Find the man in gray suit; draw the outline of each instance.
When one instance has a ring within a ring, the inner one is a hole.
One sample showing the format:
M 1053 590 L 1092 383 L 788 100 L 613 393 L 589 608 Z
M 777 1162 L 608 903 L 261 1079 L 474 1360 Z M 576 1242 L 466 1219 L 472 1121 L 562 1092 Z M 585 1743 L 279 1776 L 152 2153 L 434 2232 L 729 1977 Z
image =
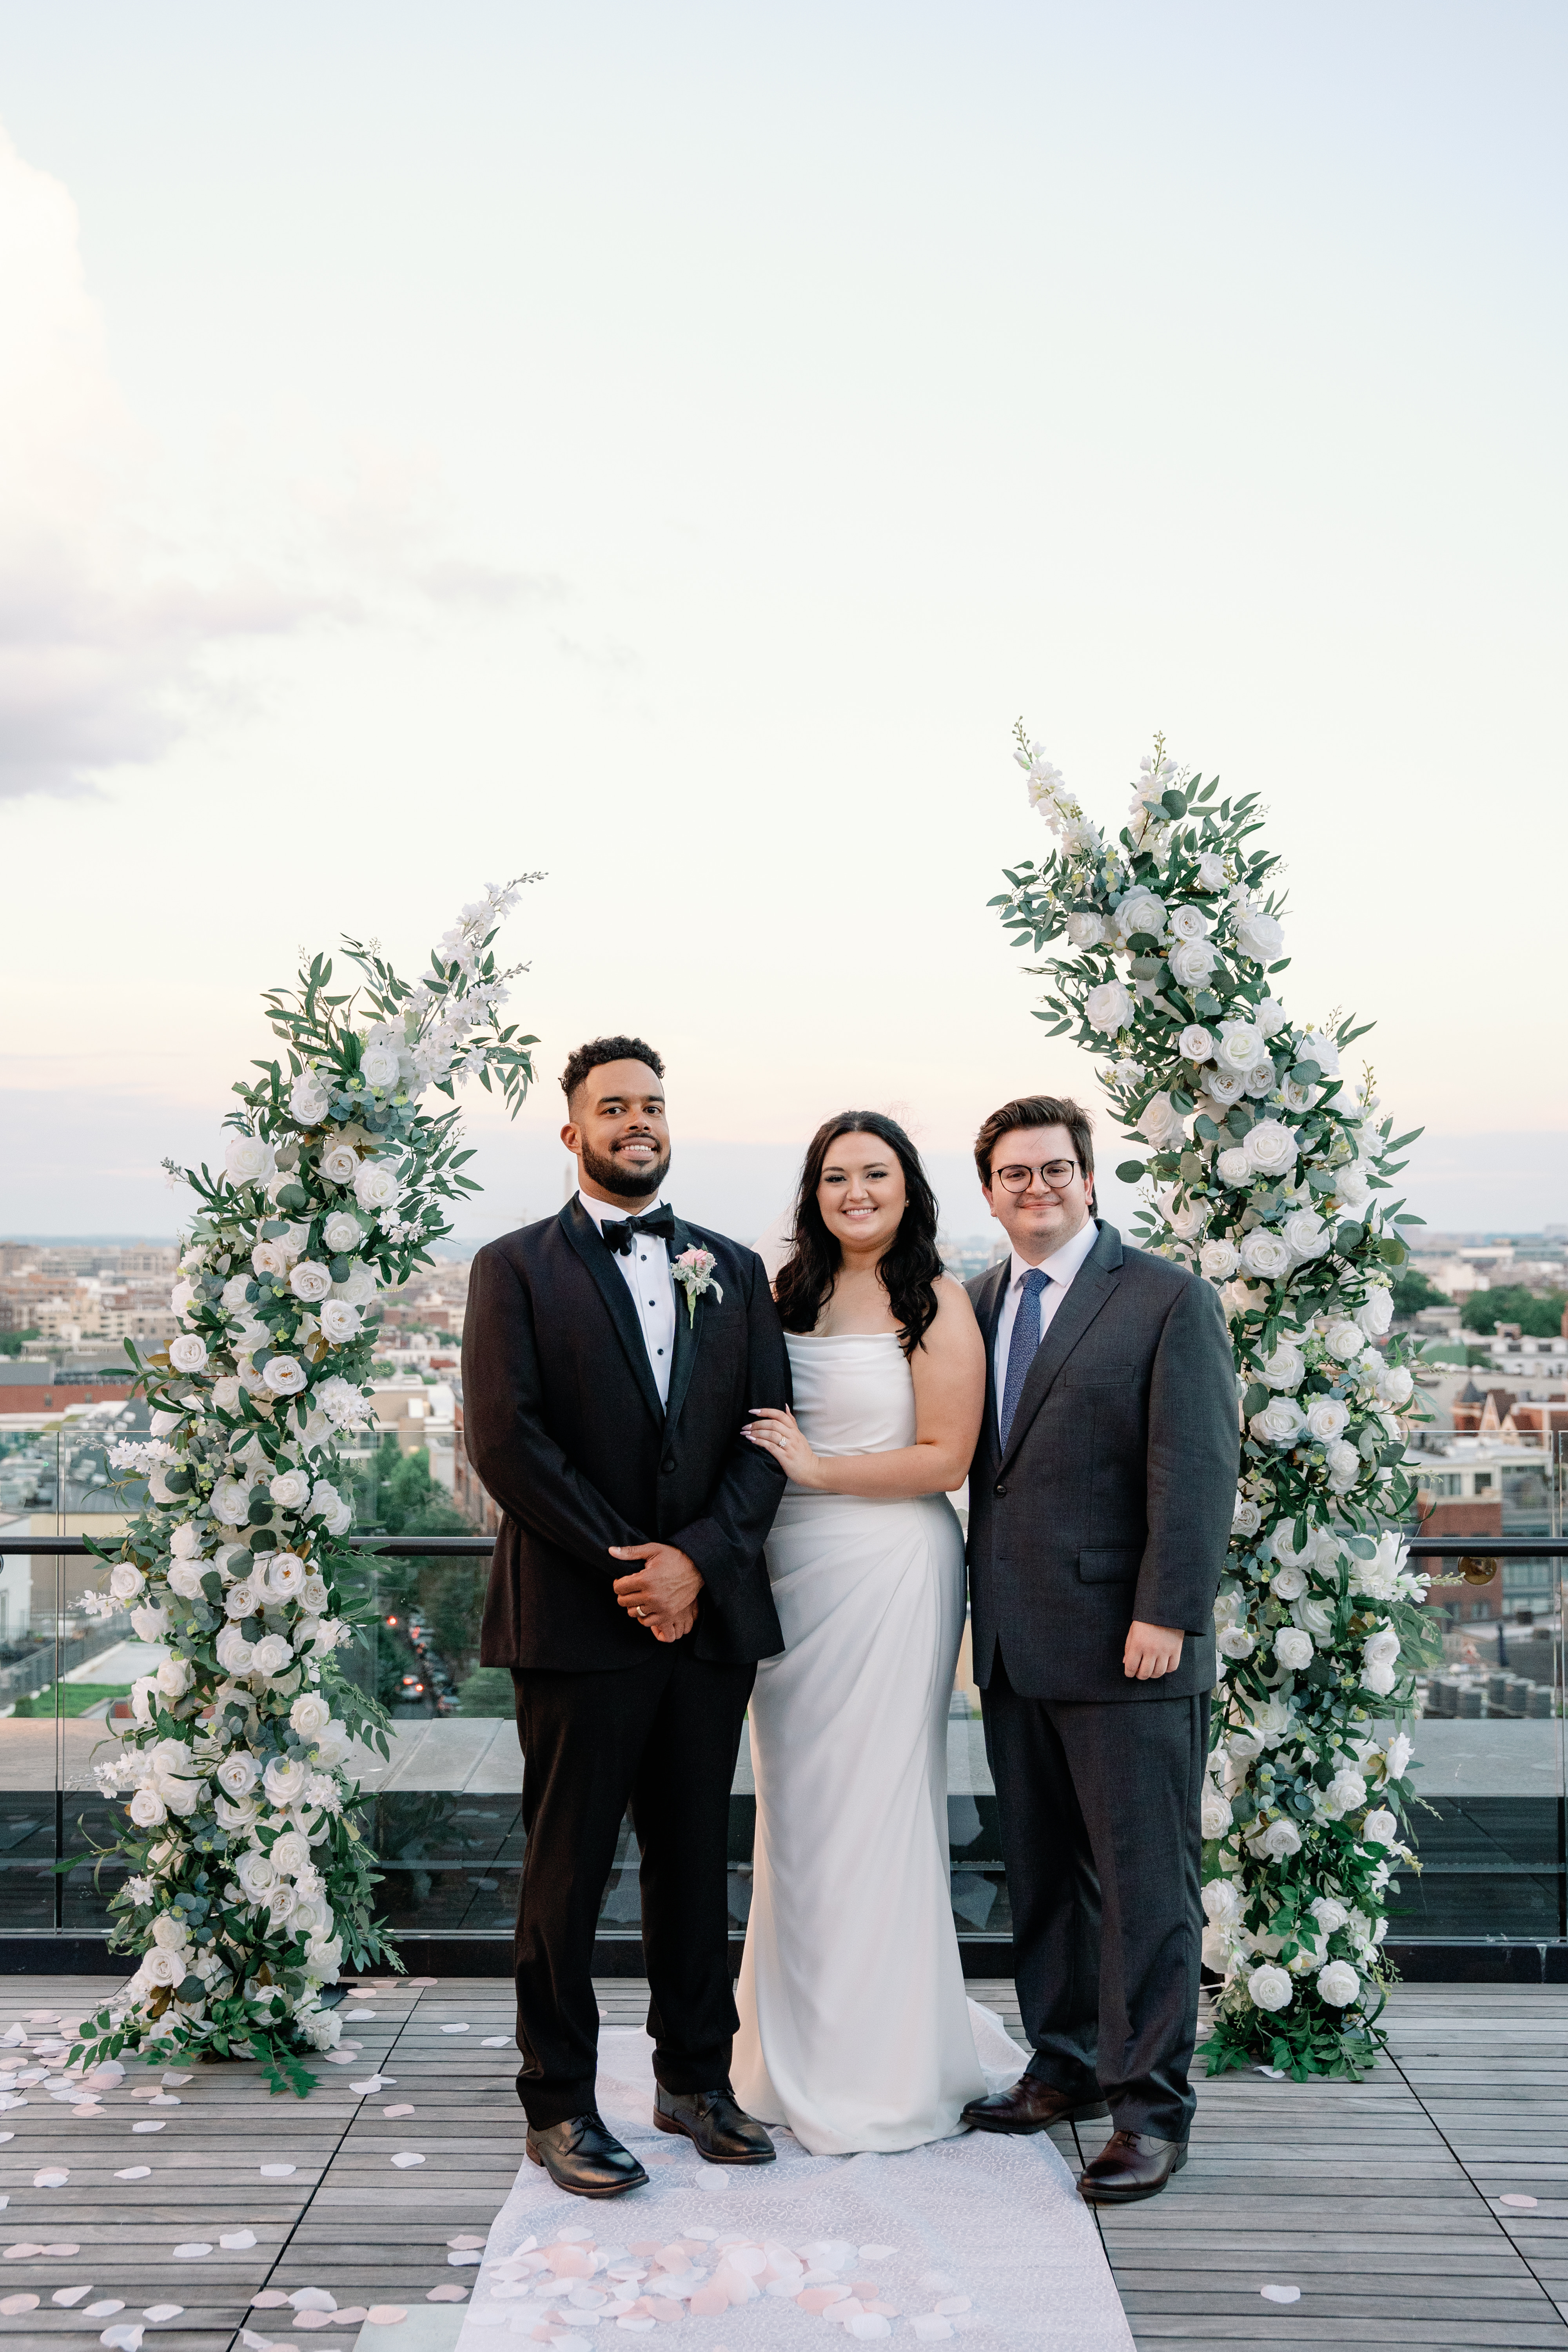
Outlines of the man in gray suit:
M 971 2102 L 963 2116 L 976 2128 L 1018 2133 L 1110 2115 L 1116 2128 L 1079 2181 L 1089 2201 L 1122 2203 L 1157 2193 L 1184 2161 L 1194 2103 L 1187 2076 L 1195 2038 L 1201 1937 L 1199 1816 L 1215 1663 L 1213 1606 L 1229 1538 L 1240 1454 L 1237 1381 L 1223 1311 L 1211 1286 L 1166 1260 L 1125 1246 L 1115 1228 L 1094 1217 L 1090 1121 L 1075 1102 L 1038 1095 L 1010 1101 L 984 1122 L 974 1150 L 983 1189 L 1011 1244 L 1009 1258 L 967 1286 L 988 1348 L 988 1400 L 970 1479 L 969 1552 L 973 1645 L 1011 1900 L 1017 1993 L 1034 2057 L 1013 2090 Z

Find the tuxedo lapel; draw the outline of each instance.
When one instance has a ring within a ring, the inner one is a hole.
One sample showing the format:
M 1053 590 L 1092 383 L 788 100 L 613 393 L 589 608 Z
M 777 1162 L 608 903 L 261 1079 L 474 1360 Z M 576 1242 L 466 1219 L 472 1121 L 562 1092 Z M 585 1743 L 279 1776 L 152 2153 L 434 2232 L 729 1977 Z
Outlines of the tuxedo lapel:
M 1048 1395 L 1064 1364 L 1118 1286 L 1122 1257 L 1121 1240 L 1115 1227 L 1100 1224 L 1096 1244 L 1071 1283 L 1034 1357 L 1016 1412 L 1000 1467 L 1005 1469 L 1016 1455 L 1028 1427 Z
M 648 1360 L 647 1346 L 631 1294 L 609 1247 L 574 1196 L 561 1211 L 560 1224 L 597 1286 L 640 1390 L 656 1423 L 662 1424 L 666 1418 Z M 679 1302 L 676 1366 L 679 1363 Z
M 664 1418 L 667 1430 L 674 1431 L 690 1382 L 704 1319 L 704 1304 L 700 1300 L 694 1318 L 683 1286 L 671 1275 L 675 1300 L 676 1326 L 668 1400 Z M 702 1246 L 698 1240 L 678 1219 L 669 1245 L 671 1262 L 686 1249 Z
M 996 1449 L 997 1403 L 994 1379 L 994 1350 L 996 1332 L 1005 1296 L 1010 1269 L 1010 1258 L 1005 1258 L 984 1276 L 976 1303 L 976 1315 L 984 1345 L 985 1372 L 985 1396 L 981 1439 L 982 1448 L 993 1454 Z

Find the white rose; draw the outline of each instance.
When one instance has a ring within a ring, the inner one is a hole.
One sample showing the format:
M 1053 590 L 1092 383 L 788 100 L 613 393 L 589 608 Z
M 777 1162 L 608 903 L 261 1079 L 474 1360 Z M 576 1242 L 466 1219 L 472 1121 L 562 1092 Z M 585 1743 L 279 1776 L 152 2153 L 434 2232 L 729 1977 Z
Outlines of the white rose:
M 1282 1174 L 1293 1167 L 1299 1149 L 1293 1131 L 1279 1120 L 1266 1118 L 1256 1121 L 1246 1138 L 1245 1150 L 1250 1166 L 1260 1172 L 1271 1175 Z
M 306 1692 L 293 1700 L 289 1718 L 291 1727 L 303 1738 L 312 1738 L 324 1729 L 331 1717 L 331 1711 L 327 1702 L 318 1692 Z
M 1068 939 L 1074 947 L 1082 950 L 1091 949 L 1102 943 L 1105 936 L 1105 927 L 1100 916 L 1090 912 L 1076 912 L 1068 916 L 1066 928 Z
M 1205 1202 L 1190 1201 L 1170 1213 L 1169 1223 L 1177 1238 L 1187 1244 L 1196 1241 L 1206 1229 L 1210 1213 Z
M 1246 1089 L 1246 1080 L 1241 1073 L 1226 1069 L 1205 1068 L 1201 1080 L 1202 1090 L 1211 1101 L 1223 1108 L 1227 1108 L 1239 1101 Z
M 192 1681 L 192 1669 L 188 1660 L 179 1656 L 169 1656 L 162 1661 L 156 1670 L 154 1678 L 161 1694 L 175 1700 L 183 1696 Z
M 237 1133 L 228 1137 L 225 1156 L 226 1171 L 231 1182 L 237 1186 L 268 1181 L 277 1173 L 275 1154 L 272 1146 L 260 1139 Z
M 1225 1656 L 1238 1660 L 1250 1656 L 1256 1645 L 1254 1637 L 1238 1626 L 1232 1625 L 1221 1629 L 1216 1637 L 1218 1649 Z
M 226 1476 L 215 1485 L 212 1496 L 212 1508 L 216 1517 L 222 1523 L 232 1526 L 244 1526 L 248 1510 L 249 1488 L 243 1481 Z
M 1360 1990 L 1360 1979 L 1354 1969 L 1346 1961 L 1337 1960 L 1330 1963 L 1317 1975 L 1316 1983 L 1319 1994 L 1327 2004 L 1342 2008 L 1356 2000 Z
M 1299 1388 L 1306 1370 L 1305 1359 L 1300 1348 L 1289 1340 L 1281 1339 L 1259 1367 L 1261 1378 L 1268 1386 L 1278 1391 L 1289 1391 Z
M 1392 1663 L 1397 1659 L 1402 1652 L 1399 1635 L 1392 1625 L 1384 1625 L 1374 1631 L 1363 1643 L 1363 1656 L 1369 1664 Z
M 308 1474 L 298 1466 L 277 1474 L 269 1482 L 268 1491 L 273 1503 L 284 1508 L 297 1511 L 309 1500 L 312 1484 Z
M 1224 856 L 1215 853 L 1205 853 L 1196 863 L 1200 887 L 1208 892 L 1217 892 L 1226 888 L 1227 879 Z
M 1333 1896 L 1319 1895 L 1309 1906 L 1323 1934 L 1328 1937 L 1344 1927 L 1349 1916 L 1346 1906 Z
M 1280 1860 L 1297 1853 L 1301 1845 L 1300 1832 L 1294 1823 L 1280 1818 L 1271 1823 L 1264 1833 L 1261 1842 L 1262 1852 L 1270 1859 Z
M 264 1777 L 267 1797 L 277 1809 L 281 1810 L 293 1803 L 302 1795 L 308 1775 L 305 1766 L 297 1760 L 276 1758 L 268 1764 Z
M 1325 1461 L 1331 1488 L 1339 1492 L 1347 1492 L 1358 1483 L 1363 1468 L 1362 1458 L 1356 1447 L 1345 1441 L 1340 1440 L 1330 1444 L 1325 1452 Z
M 384 1045 L 371 1046 L 361 1057 L 360 1074 L 367 1086 L 375 1090 L 384 1090 L 396 1085 L 400 1073 L 399 1058 L 395 1051 Z
M 1215 1162 L 1216 1171 L 1222 1181 L 1232 1187 L 1241 1187 L 1249 1184 L 1253 1171 L 1247 1151 L 1237 1145 L 1220 1150 Z
M 172 1533 L 170 1549 L 174 1559 L 191 1559 L 199 1554 L 201 1543 L 201 1530 L 193 1521 L 181 1522 Z
M 1398 1780 L 1404 1774 L 1413 1755 L 1413 1744 L 1407 1734 L 1400 1730 L 1389 1740 L 1384 1755 L 1386 1778 Z
M 1120 981 L 1110 981 L 1089 991 L 1085 1000 L 1085 1015 L 1093 1029 L 1104 1035 L 1113 1035 L 1129 1022 L 1131 1013 L 1131 1000 L 1126 988 Z
M 257 1851 L 248 1851 L 238 1857 L 236 1866 L 236 1874 L 247 1897 L 253 1902 L 262 1899 L 267 1895 L 277 1882 L 278 1874 L 270 1857 Z
M 253 1670 L 268 1675 L 282 1675 L 292 1664 L 294 1654 L 287 1638 L 279 1633 L 266 1634 L 255 1646 Z
M 160 1605 L 141 1607 L 130 1612 L 132 1624 L 139 1640 L 153 1643 L 162 1640 L 169 1632 L 169 1620 L 163 1608 Z
M 1171 949 L 1168 961 L 1172 973 L 1177 983 L 1185 988 L 1200 986 L 1210 977 L 1217 961 L 1215 950 L 1207 940 L 1183 940 Z
M 1331 1234 L 1321 1218 L 1314 1209 L 1307 1208 L 1294 1211 L 1285 1221 L 1281 1230 L 1285 1240 L 1298 1258 L 1308 1261 L 1314 1260 L 1328 1252 L 1331 1245 Z
M 1308 1580 L 1305 1571 L 1293 1562 L 1277 1567 L 1270 1580 L 1270 1588 L 1275 1597 L 1286 1603 L 1293 1601 L 1306 1592 Z
M 1384 1402 L 1397 1408 L 1408 1402 L 1414 1391 L 1413 1376 L 1408 1367 L 1402 1365 L 1386 1365 L 1380 1362 L 1373 1374 L 1375 1391 Z
M 1207 937 L 1207 924 L 1202 910 L 1192 905 L 1182 905 L 1170 912 L 1167 924 L 1172 937 L 1179 940 L 1202 940 Z
M 304 1834 L 296 1829 L 284 1832 L 276 1838 L 270 1850 L 270 1855 L 276 1869 L 294 1876 L 310 1866 L 310 1843 Z
M 370 1212 L 380 1212 L 392 1206 L 398 1199 L 400 1189 L 397 1174 L 394 1167 L 386 1161 L 371 1160 L 361 1162 L 354 1181 L 355 1195 L 361 1208 Z
M 1307 1411 L 1307 1428 L 1313 1440 L 1327 1445 L 1341 1436 L 1348 1423 L 1349 1416 L 1348 1409 L 1342 1402 L 1331 1398 L 1320 1397 L 1313 1401 Z
M 1262 963 L 1270 963 L 1279 959 L 1283 945 L 1283 932 L 1278 921 L 1259 908 L 1237 912 L 1233 921 L 1233 931 L 1239 951 L 1250 960 Z
M 1325 1335 L 1324 1343 L 1330 1353 L 1341 1361 L 1349 1362 L 1360 1354 L 1364 1345 L 1364 1337 L 1357 1324 L 1348 1320 L 1342 1320 L 1331 1327 Z
M 1114 1081 L 1121 1087 L 1130 1089 L 1141 1086 L 1146 1074 L 1145 1065 L 1129 1055 L 1118 1059 L 1113 1066 Z
M 277 1241 L 262 1241 L 256 1244 L 251 1252 L 251 1264 L 256 1276 L 263 1277 L 275 1277 L 287 1274 L 288 1268 L 286 1255 Z
M 307 1304 L 316 1304 L 329 1296 L 332 1286 L 332 1278 L 329 1268 L 319 1261 L 302 1258 L 293 1267 L 289 1276 L 289 1287 L 294 1296 Z
M 1217 1058 L 1223 1067 L 1245 1074 L 1259 1057 L 1263 1048 L 1263 1041 L 1259 1033 L 1251 1024 L 1242 1020 L 1233 1019 L 1221 1023 Z
M 1165 931 L 1166 917 L 1164 904 L 1155 894 L 1137 887 L 1123 901 L 1117 913 L 1117 924 L 1124 939 L 1130 939 L 1134 933 L 1147 935 L 1158 940 Z
M 1291 1253 L 1280 1236 L 1268 1228 L 1260 1227 L 1248 1232 L 1244 1238 L 1240 1249 L 1240 1260 L 1245 1270 L 1253 1276 L 1272 1281 L 1281 1279 L 1289 1271 L 1292 1263 Z
M 1308 1594 L 1299 1598 L 1292 1611 L 1293 1620 L 1321 1646 L 1326 1646 L 1331 1639 L 1334 1615 L 1333 1608 L 1324 1601 Z
M 1304 1424 L 1304 1416 L 1295 1399 L 1287 1394 L 1274 1396 L 1268 1404 L 1251 1417 L 1249 1426 L 1253 1435 L 1261 1443 L 1279 1446 L 1289 1446 L 1295 1444 Z
M 144 1579 L 141 1570 L 130 1563 L 122 1561 L 111 1570 L 109 1581 L 110 1593 L 117 1600 L 123 1602 L 132 1599 L 140 1593 L 143 1588 Z
M 1199 1264 L 1202 1273 L 1207 1279 L 1216 1282 L 1227 1280 L 1236 1273 L 1240 1263 L 1238 1255 L 1233 1244 L 1226 1238 L 1216 1236 L 1204 1243 L 1199 1252 Z
M 1337 1043 L 1331 1034 L 1310 1031 L 1303 1033 L 1299 1058 L 1312 1061 L 1326 1078 L 1339 1076 L 1340 1063 Z
M 308 1573 L 305 1562 L 295 1554 L 289 1552 L 279 1552 L 273 1557 L 268 1565 L 267 1578 L 268 1599 L 280 1601 L 295 1598 L 303 1588 Z
M 1289 2007 L 1292 1997 L 1291 1980 L 1287 1971 L 1275 1964 L 1266 1963 L 1253 1970 L 1247 1981 L 1248 1993 L 1255 2006 L 1266 2011 L 1279 2011 Z
M 247 1576 L 235 1582 L 225 1595 L 224 1604 L 226 1616 L 231 1620 L 237 1621 L 252 1613 L 261 1604 L 256 1588 L 256 1576 L 261 1572 L 258 1570 L 255 1575 Z
M 1246 1074 L 1244 1091 L 1250 1098 L 1259 1099 L 1273 1092 L 1277 1084 L 1277 1075 L 1272 1062 L 1264 1058 L 1254 1065 Z
M 308 1575 L 299 1595 L 299 1605 L 307 1614 L 321 1615 L 330 1606 L 330 1595 L 325 1580 L 318 1572 Z M 346 1517 L 353 1517 L 344 1505 L 342 1508 Z
M 1355 1314 L 1355 1319 L 1361 1329 L 1369 1339 L 1377 1339 L 1385 1335 L 1390 1328 L 1394 1313 L 1392 1293 L 1388 1288 L 1378 1286 L 1372 1290 Z
M 167 1810 L 163 1801 L 152 1787 L 145 1786 L 136 1790 L 130 1801 L 128 1811 L 133 1823 L 140 1828 L 153 1828 L 161 1825 L 167 1820 Z
M 1139 1124 L 1141 1131 L 1156 1149 L 1162 1149 L 1184 1136 L 1184 1130 L 1181 1115 L 1175 1111 L 1168 1093 L 1163 1090 L 1152 1097 L 1142 1115 Z
M 254 1658 L 254 1647 L 241 1633 L 237 1624 L 226 1624 L 217 1635 L 215 1650 L 218 1663 L 228 1675 L 247 1675 L 252 1669 Z M 223 1786 L 222 1770 L 220 1767 L 219 1779 Z
M 1201 1024 L 1192 1024 L 1183 1028 L 1178 1042 L 1179 1051 L 1184 1059 L 1199 1064 L 1208 1061 L 1214 1054 L 1214 1041 L 1208 1030 Z
M 341 1185 L 353 1182 L 361 1164 L 357 1152 L 349 1145 L 338 1142 L 323 1153 L 319 1163 L 321 1175 L 331 1181 Z
M 1369 1199 L 1370 1183 L 1363 1170 L 1354 1162 L 1334 1171 L 1336 1206 L 1352 1213 L 1361 1210 Z
M 296 1359 L 287 1356 L 274 1356 L 267 1364 L 262 1376 L 267 1389 L 275 1395 L 285 1396 L 298 1393 L 306 1387 L 306 1374 L 303 1368 Z
M 1367 1811 L 1362 1832 L 1363 1842 L 1386 1847 L 1396 1841 L 1398 1825 L 1394 1812 L 1382 1808 Z
M 329 1216 L 323 1225 L 322 1235 L 324 1246 L 335 1255 L 356 1251 L 363 1238 L 363 1229 L 358 1220 L 349 1213 L 339 1211 Z
M 247 1750 L 235 1749 L 230 1752 L 217 1768 L 215 1777 L 227 1796 L 241 1801 L 248 1795 L 258 1775 L 259 1769 L 255 1759 Z
M 214 1382 L 211 1393 L 214 1405 L 224 1413 L 232 1414 L 238 1405 L 240 1394 L 240 1381 L 233 1375 L 224 1375 Z
M 1242 1890 L 1230 1878 L 1217 1877 L 1205 1883 L 1202 1889 L 1202 1904 L 1205 1915 L 1212 1924 L 1220 1925 L 1238 1918 L 1242 1909 Z
M 330 1106 L 330 1097 L 316 1074 L 308 1070 L 294 1080 L 289 1096 L 290 1116 L 300 1125 L 308 1128 L 318 1126 L 326 1118 Z
M 1211 1781 L 1205 1780 L 1201 1801 L 1201 1836 L 1207 1841 L 1223 1836 L 1232 1824 L 1232 1811 L 1230 1804 Z
M 1253 1536 L 1260 1530 L 1263 1515 L 1258 1503 L 1238 1491 L 1233 1512 L 1233 1532 L 1245 1537 Z
M 171 1341 L 168 1351 L 171 1368 L 183 1374 L 189 1375 L 199 1371 L 207 1360 L 206 1344 L 198 1335 L 183 1332 Z
M 1293 1673 L 1302 1671 L 1310 1665 L 1314 1654 L 1314 1645 L 1310 1635 L 1298 1627 L 1287 1626 L 1279 1629 L 1274 1635 L 1272 1647 L 1278 1663 L 1282 1670 Z
M 353 1339 L 361 1328 L 362 1319 L 359 1310 L 344 1299 L 331 1298 L 321 1307 L 319 1318 L 321 1336 L 331 1345 L 342 1345 Z

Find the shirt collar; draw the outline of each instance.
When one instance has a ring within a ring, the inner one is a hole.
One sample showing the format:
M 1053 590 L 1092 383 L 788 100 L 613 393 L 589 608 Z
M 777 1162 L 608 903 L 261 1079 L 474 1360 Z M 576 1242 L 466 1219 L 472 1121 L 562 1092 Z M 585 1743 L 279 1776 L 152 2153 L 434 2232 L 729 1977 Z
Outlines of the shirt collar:
M 1098 1238 L 1099 1227 L 1091 1214 L 1082 1229 L 1036 1269 L 1015 1250 L 1010 1253 L 1009 1287 L 1016 1288 L 1026 1273 L 1037 1270 L 1046 1273 L 1054 1283 L 1065 1287 L 1070 1283 L 1092 1250 Z
M 625 1220 L 634 1214 L 645 1215 L 662 1205 L 662 1193 L 645 1208 L 634 1212 L 626 1207 L 588 1197 L 578 1188 L 576 1200 L 602 1233 L 605 1219 Z

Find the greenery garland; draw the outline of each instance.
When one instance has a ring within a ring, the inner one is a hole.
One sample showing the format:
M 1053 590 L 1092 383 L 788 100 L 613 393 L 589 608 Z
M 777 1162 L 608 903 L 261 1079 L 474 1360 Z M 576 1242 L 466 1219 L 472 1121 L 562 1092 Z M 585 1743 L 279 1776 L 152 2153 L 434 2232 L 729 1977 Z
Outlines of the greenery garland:
M 238 1086 L 223 1172 L 168 1170 L 197 1196 L 171 1303 L 182 1328 L 164 1353 L 132 1358 L 153 1408 L 151 1440 L 112 1449 L 135 1513 L 96 1610 L 129 1607 L 135 1633 L 168 1654 L 132 1687 L 132 1729 L 97 1776 L 106 1796 L 125 1797 L 128 1823 L 117 1844 L 130 1874 L 110 1901 L 110 1948 L 136 1950 L 141 1964 L 110 2003 L 81 2025 L 72 2059 L 100 2064 L 125 2048 L 259 2058 L 275 2086 L 311 2087 L 301 2053 L 334 2046 L 340 2020 L 321 1996 L 342 1969 L 396 1957 L 373 1916 L 374 1859 L 354 1817 L 353 1742 L 365 1738 L 387 1753 L 385 1709 L 357 1687 L 345 1661 L 357 1626 L 375 1613 L 345 1538 L 353 1515 L 337 1441 L 368 1423 L 380 1288 L 402 1282 L 450 1228 L 441 1204 L 479 1188 L 464 1174 L 456 1082 L 475 1076 L 516 1111 L 533 1076 L 527 1038 L 500 1022 L 510 973 L 497 971 L 491 941 L 518 889 L 490 887 L 439 941 L 417 985 L 401 980 L 374 943 L 343 942 L 363 982 L 349 994 L 331 994 L 331 963 L 320 954 L 301 968 L 299 988 L 263 1000 L 284 1054 Z M 455 1102 L 443 1113 L 424 1107 L 430 1091 Z
M 1340 1057 L 1363 1029 L 1336 1016 L 1309 1027 L 1293 1021 L 1269 986 L 1288 963 L 1256 794 L 1232 800 L 1170 761 L 1158 738 L 1116 842 L 1107 842 L 1019 722 L 1016 755 L 1058 845 L 1043 862 L 1022 861 L 994 904 L 1020 948 L 1065 938 L 1038 1019 L 1109 1061 L 1100 1074 L 1120 1119 L 1151 1151 L 1116 1171 L 1127 1182 L 1151 1179 L 1135 1231 L 1141 1245 L 1192 1267 L 1219 1288 L 1235 1349 L 1244 1444 L 1232 1541 L 1215 1614 L 1221 1661 L 1204 1801 L 1205 1962 L 1224 1977 L 1206 2055 L 1212 2071 L 1260 2060 L 1299 2077 L 1357 2074 L 1376 2058 L 1388 1969 L 1382 1951 L 1394 1865 L 1415 1861 L 1400 1834 L 1413 1799 L 1406 1731 L 1415 1671 L 1432 1661 L 1436 1633 L 1399 1532 L 1415 1503 L 1403 1465 L 1414 1378 L 1398 1348 L 1379 1346 L 1391 1327 L 1391 1275 L 1408 1256 L 1397 1228 L 1420 1222 L 1387 1195 L 1413 1133 L 1393 1139 L 1369 1072 L 1348 1092 Z

